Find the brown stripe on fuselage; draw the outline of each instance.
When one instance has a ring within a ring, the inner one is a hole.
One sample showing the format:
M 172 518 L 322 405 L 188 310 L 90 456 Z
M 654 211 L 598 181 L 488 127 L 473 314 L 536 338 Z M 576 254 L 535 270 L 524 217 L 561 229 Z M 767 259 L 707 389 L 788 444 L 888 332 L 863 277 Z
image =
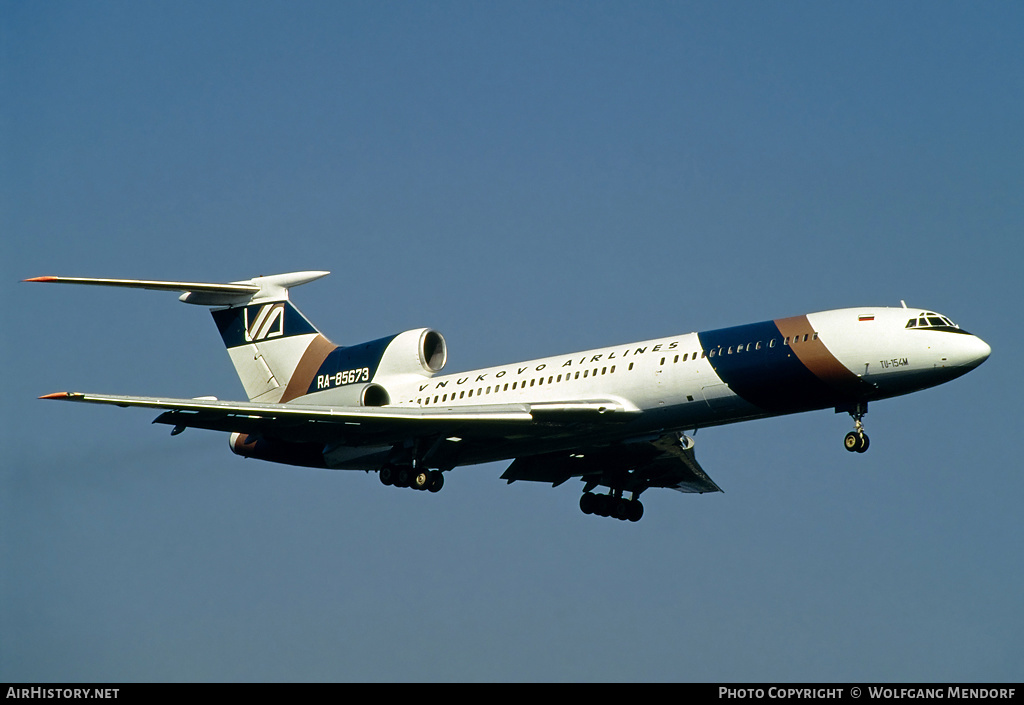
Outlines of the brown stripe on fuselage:
M 804 366 L 818 378 L 840 392 L 856 396 L 870 386 L 854 373 L 845 367 L 827 348 L 822 340 L 815 335 L 815 331 L 806 315 L 803 315 L 774 320 L 775 324 L 784 338 L 789 338 L 792 351 Z
M 315 375 L 326 358 L 336 347 L 332 342 L 325 338 L 322 334 L 318 334 L 311 342 L 302 356 L 292 375 L 280 400 L 282 403 L 305 395 L 309 389 Z

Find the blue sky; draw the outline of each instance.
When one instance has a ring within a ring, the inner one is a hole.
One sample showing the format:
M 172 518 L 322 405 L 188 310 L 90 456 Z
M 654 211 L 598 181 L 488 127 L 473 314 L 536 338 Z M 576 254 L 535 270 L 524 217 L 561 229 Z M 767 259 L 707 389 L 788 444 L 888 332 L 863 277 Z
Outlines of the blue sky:
M 758 3 L 748 2 L 24 3 L 0 1 L 0 216 L 5 368 L 0 489 L 0 681 L 352 680 L 1019 681 L 1022 676 L 1022 480 L 1018 449 L 1024 201 L 1024 10 L 1019 3 Z M 836 307 L 908 304 L 942 311 L 993 346 L 985 366 L 943 387 L 874 405 L 866 419 L 872 450 L 854 457 L 840 447 L 850 419 L 827 411 L 700 431 L 697 457 L 725 494 L 646 493 L 644 521 L 630 525 L 580 514 L 578 485 L 504 485 L 501 464 L 454 470 L 437 496 L 385 488 L 371 475 L 288 468 L 234 457 L 221 434 L 193 430 L 172 439 L 145 411 L 38 402 L 37 395 L 60 390 L 238 399 L 243 394 L 207 312 L 158 293 L 23 285 L 21 278 L 50 274 L 224 281 L 299 269 L 331 269 L 332 276 L 296 291 L 292 300 L 332 339 L 345 345 L 427 325 L 447 336 L 450 371 Z

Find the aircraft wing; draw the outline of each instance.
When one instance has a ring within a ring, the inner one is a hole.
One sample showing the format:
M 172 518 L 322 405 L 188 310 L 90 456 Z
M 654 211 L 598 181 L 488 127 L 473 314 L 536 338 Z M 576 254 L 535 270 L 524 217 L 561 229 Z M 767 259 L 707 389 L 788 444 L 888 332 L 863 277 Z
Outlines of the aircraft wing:
M 641 491 L 649 487 L 664 487 L 687 493 L 722 492 L 695 460 L 693 440 L 676 433 L 667 433 L 658 437 L 632 440 L 601 446 L 517 458 L 501 477 L 510 483 L 519 480 L 542 481 L 558 485 L 572 477 L 620 487 L 628 491 Z
M 221 431 L 260 434 L 294 441 L 321 441 L 360 445 L 401 440 L 413 436 L 449 433 L 468 429 L 492 435 L 512 433 L 535 435 L 552 426 L 625 420 L 639 412 L 615 400 L 600 400 L 529 404 L 509 404 L 451 407 L 346 407 L 293 404 L 223 401 L 210 398 L 189 399 L 59 392 L 39 398 L 98 404 L 159 409 L 165 411 L 153 421 L 181 428 L 192 427 Z

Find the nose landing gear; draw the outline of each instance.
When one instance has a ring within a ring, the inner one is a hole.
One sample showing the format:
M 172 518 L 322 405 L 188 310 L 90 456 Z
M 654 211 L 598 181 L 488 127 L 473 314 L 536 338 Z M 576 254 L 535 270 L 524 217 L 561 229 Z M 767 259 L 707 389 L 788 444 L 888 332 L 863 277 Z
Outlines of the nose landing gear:
M 869 448 L 869 437 L 862 431 L 855 431 L 847 434 L 844 440 L 844 446 L 847 451 L 863 453 Z
M 855 430 L 846 434 L 844 441 L 844 446 L 847 451 L 862 453 L 868 449 L 869 445 L 869 439 L 867 435 L 864 431 L 862 420 L 867 411 L 867 403 L 863 402 L 855 405 L 849 412 L 855 423 Z

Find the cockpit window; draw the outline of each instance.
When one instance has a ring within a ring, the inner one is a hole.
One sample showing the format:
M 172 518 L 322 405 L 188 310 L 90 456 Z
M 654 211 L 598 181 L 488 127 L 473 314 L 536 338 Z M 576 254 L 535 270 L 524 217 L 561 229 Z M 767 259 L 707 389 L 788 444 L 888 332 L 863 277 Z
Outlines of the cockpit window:
M 963 332 L 958 325 L 948 318 L 932 312 L 921 312 L 918 316 L 909 320 L 906 325 L 906 328 L 911 328 L 940 330 L 958 332 Z

